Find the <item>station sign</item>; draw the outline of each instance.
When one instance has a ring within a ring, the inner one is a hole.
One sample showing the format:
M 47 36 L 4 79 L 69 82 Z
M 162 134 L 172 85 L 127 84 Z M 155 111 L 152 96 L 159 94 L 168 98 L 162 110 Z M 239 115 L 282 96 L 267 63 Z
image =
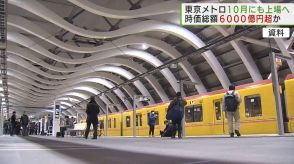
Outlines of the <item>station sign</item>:
M 60 119 L 60 105 L 55 105 L 55 107 L 54 112 L 55 110 L 54 114 L 56 119 Z

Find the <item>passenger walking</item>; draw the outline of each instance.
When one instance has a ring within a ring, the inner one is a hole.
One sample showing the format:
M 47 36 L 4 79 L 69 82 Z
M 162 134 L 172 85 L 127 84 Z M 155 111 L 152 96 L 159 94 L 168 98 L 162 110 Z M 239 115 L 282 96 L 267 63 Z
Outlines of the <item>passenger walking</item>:
M 10 130 L 10 136 L 13 136 L 15 132 L 16 122 L 16 113 L 14 110 L 13 113 L 10 119 L 10 125 L 11 123 Z
M 182 122 L 184 106 L 187 104 L 186 100 L 182 98 L 181 93 L 182 92 L 178 92 L 177 91 L 176 96 L 173 101 L 169 104 L 167 111 L 167 114 L 166 119 L 168 120 L 172 120 L 173 128 L 174 128 L 173 133 L 171 138 L 175 138 L 176 133 L 178 130 L 178 138 L 182 138 L 182 127 L 181 122 Z
M 157 117 L 157 115 L 155 115 L 154 111 L 150 111 L 152 112 L 150 113 L 148 119 L 149 131 L 149 135 L 151 138 L 151 134 L 153 138 L 154 136 L 154 132 L 155 124 Z
M 93 138 L 93 139 L 97 139 L 97 135 L 98 119 L 98 115 L 100 111 L 99 107 L 95 100 L 95 97 L 92 96 L 90 99 L 90 101 L 87 105 L 86 114 L 87 112 L 87 126 L 85 134 L 85 137 L 87 140 L 90 129 L 91 123 L 93 126 L 94 131 Z
M 230 137 L 234 137 L 233 126 L 233 117 L 235 121 L 235 132 L 238 137 L 241 136 L 240 131 L 239 133 L 240 125 L 240 119 L 239 108 L 241 101 L 240 95 L 236 90 L 235 92 L 235 87 L 234 85 L 230 85 L 229 87 L 229 91 L 225 93 L 223 100 L 223 111 L 225 111 L 227 116 L 228 124 L 229 131 Z
M 20 121 L 22 128 L 22 135 L 24 136 L 28 136 L 28 130 L 29 118 L 26 114 L 25 111 L 21 117 Z

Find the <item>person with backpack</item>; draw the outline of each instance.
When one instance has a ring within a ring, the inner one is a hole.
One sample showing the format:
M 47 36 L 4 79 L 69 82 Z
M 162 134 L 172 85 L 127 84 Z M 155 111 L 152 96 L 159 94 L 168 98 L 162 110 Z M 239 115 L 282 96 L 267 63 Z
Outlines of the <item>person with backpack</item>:
M 230 137 L 234 137 L 233 126 L 233 117 L 235 121 L 235 132 L 238 137 L 242 136 L 241 135 L 239 130 L 240 128 L 240 121 L 239 106 L 241 102 L 240 94 L 236 91 L 235 92 L 235 87 L 234 85 L 230 85 L 229 87 L 229 91 L 226 92 L 223 99 L 223 111 L 225 111 L 227 116 L 228 124 L 229 131 Z
M 87 127 L 85 133 L 85 139 L 89 138 L 88 137 L 88 136 L 90 129 L 91 123 L 93 126 L 94 131 L 93 138 L 93 139 L 97 139 L 97 135 L 98 121 L 98 115 L 100 111 L 99 107 L 95 100 L 95 98 L 93 95 L 90 99 L 90 101 L 87 105 L 86 111 L 87 115 L 87 121 L 86 119 L 87 125 Z
M 21 117 L 20 122 L 22 129 L 22 135 L 24 136 L 28 136 L 28 130 L 29 118 L 26 114 L 25 111 Z
M 177 91 L 176 96 L 173 101 L 169 104 L 167 111 L 166 119 L 168 120 L 172 120 L 173 130 L 174 128 L 173 133 L 171 138 L 175 138 L 176 133 L 178 130 L 178 138 L 182 138 L 182 126 L 181 124 L 183 116 L 184 107 L 187 103 L 185 99 L 182 98 L 181 93 L 182 92 L 178 92 Z
M 149 131 L 149 135 L 151 138 L 151 134 L 153 138 L 154 136 L 154 132 L 155 124 L 157 117 L 154 112 L 155 111 L 151 111 L 151 114 L 150 112 L 148 119 Z

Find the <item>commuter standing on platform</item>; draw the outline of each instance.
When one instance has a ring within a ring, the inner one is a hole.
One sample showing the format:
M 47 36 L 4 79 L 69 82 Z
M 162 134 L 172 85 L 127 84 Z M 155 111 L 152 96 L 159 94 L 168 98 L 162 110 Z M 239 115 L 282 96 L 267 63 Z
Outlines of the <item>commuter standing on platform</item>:
M 14 110 L 13 113 L 10 119 L 11 126 L 10 127 L 10 136 L 13 136 L 15 132 L 16 120 L 16 113 Z
M 97 135 L 98 119 L 98 115 L 100 111 L 99 107 L 95 100 L 95 97 L 92 96 L 90 99 L 90 101 L 87 105 L 86 114 L 87 112 L 87 126 L 85 134 L 85 137 L 87 140 L 90 129 L 91 123 L 93 126 L 94 132 L 93 139 L 97 139 Z
M 227 116 L 228 124 L 229 131 L 230 137 L 234 137 L 233 126 L 233 117 L 235 121 L 235 132 L 238 137 L 241 136 L 240 131 L 239 133 L 240 125 L 240 119 L 239 108 L 241 101 L 240 95 L 236 90 L 235 92 L 235 87 L 234 85 L 230 85 L 229 87 L 229 91 L 225 93 L 223 100 L 223 111 L 225 111 Z
M 22 134 L 23 136 L 27 136 L 28 134 L 28 130 L 29 118 L 24 111 L 23 115 L 22 115 L 20 120 L 22 128 Z
M 154 112 L 155 111 L 151 111 L 151 114 L 150 112 L 148 119 L 149 131 L 149 135 L 151 138 L 151 134 L 153 138 L 154 136 L 154 132 L 155 124 L 157 117 Z
M 181 124 L 183 116 L 184 107 L 187 103 L 185 99 L 182 98 L 181 93 L 182 92 L 178 92 L 177 91 L 176 96 L 173 101 L 172 101 L 168 107 L 166 118 L 168 120 L 172 120 L 173 128 L 174 128 L 173 133 L 171 138 L 175 138 L 176 132 L 177 130 L 178 132 L 178 138 L 182 138 L 182 126 Z

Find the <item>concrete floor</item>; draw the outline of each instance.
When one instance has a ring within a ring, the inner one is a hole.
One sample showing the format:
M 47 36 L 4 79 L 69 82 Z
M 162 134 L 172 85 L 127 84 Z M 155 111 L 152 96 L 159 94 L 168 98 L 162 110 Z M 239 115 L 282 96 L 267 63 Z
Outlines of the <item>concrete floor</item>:
M 97 140 L 78 138 L 61 138 L 34 136 L 30 137 L 6 136 L 0 136 L 0 164 L 16 164 L 20 163 L 35 164 L 84 164 L 89 163 L 93 164 L 104 163 L 114 164 L 118 163 L 139 164 L 143 163 L 154 164 L 158 163 L 163 164 L 165 163 L 174 164 L 223 163 L 294 163 L 294 136 L 283 137 L 271 136 L 247 136 L 239 138 L 215 137 L 208 137 L 186 138 L 181 140 L 165 138 L 138 138 L 116 137 L 102 137 Z

